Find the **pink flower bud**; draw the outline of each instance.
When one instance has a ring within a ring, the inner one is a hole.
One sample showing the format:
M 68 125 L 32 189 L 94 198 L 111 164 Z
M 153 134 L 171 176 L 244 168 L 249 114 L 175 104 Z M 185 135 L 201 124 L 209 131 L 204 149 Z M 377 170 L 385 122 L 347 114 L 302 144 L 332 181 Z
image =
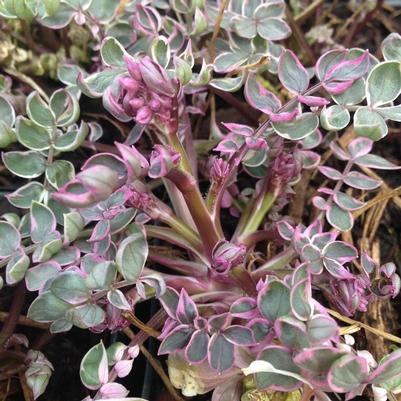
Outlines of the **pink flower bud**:
M 129 77 L 120 77 L 119 80 L 120 85 L 126 90 L 132 93 L 136 93 L 140 87 L 140 82 Z
M 159 110 L 161 106 L 161 102 L 160 101 L 156 99 L 152 99 L 149 103 L 149 107 L 154 111 L 158 111 Z
M 124 58 L 125 61 L 127 66 L 128 71 L 132 78 L 137 81 L 141 81 L 142 79 L 142 77 L 141 72 L 139 67 L 139 63 L 134 60 L 131 56 L 125 55 Z
M 211 178 L 214 182 L 219 183 L 221 183 L 229 173 L 229 163 L 223 159 L 221 158 L 214 158 L 212 164 L 211 170 L 210 172 Z
M 153 114 L 151 109 L 147 106 L 142 106 L 144 107 L 139 108 L 135 117 L 138 123 L 143 124 L 147 124 L 152 120 Z
M 281 152 L 274 161 L 272 168 L 272 184 L 275 186 L 288 183 L 294 179 L 300 173 L 301 167 L 301 163 L 296 153 L 291 153 Z
M 130 103 L 130 106 L 134 109 L 138 109 L 144 106 L 145 104 L 145 100 L 143 98 L 139 98 L 140 97 L 136 98 L 132 98 L 129 103 Z
M 145 83 L 150 90 L 168 96 L 175 96 L 177 92 L 170 78 L 165 70 L 161 66 L 154 62 L 151 58 L 146 56 L 140 60 L 139 66 L 141 74 Z

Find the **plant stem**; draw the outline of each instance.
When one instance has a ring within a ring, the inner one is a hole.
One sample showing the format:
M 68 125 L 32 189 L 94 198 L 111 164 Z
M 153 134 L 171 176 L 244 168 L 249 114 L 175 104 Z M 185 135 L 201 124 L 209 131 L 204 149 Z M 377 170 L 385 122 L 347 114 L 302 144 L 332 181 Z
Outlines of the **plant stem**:
M 371 332 L 376 335 L 384 338 L 390 341 L 395 342 L 399 344 L 401 344 L 401 338 L 391 334 L 375 328 L 363 323 L 342 315 L 342 314 L 336 311 L 329 309 L 325 309 L 327 310 L 329 314 L 342 321 L 349 324 L 358 326 L 365 329 L 366 330 Z
M 184 171 L 188 173 L 191 173 L 192 169 L 191 170 L 191 165 L 187 154 L 185 149 L 182 144 L 176 132 L 169 135 L 168 136 L 169 143 L 175 151 L 179 153 L 181 156 L 180 164 L 180 168 Z
M 207 275 L 208 270 L 206 265 L 199 263 L 179 258 L 176 258 L 165 256 L 162 254 L 158 254 L 150 250 L 148 257 L 148 259 L 156 263 L 183 274 L 195 277 L 202 277 Z
M 266 192 L 261 200 L 262 201 L 257 202 L 254 207 L 253 212 L 249 217 L 245 226 L 240 234 L 239 238 L 242 238 L 247 235 L 251 234 L 257 230 L 264 218 L 266 214 L 270 209 L 274 203 L 278 195 L 279 191 L 277 188 L 272 191 Z M 241 242 L 240 239 L 237 241 Z
M 13 333 L 18 323 L 19 317 L 22 309 L 24 305 L 26 292 L 25 281 L 22 281 L 18 286 L 16 291 L 14 294 L 13 299 L 9 313 L 9 314 L 4 323 L 0 333 L 0 347 L 3 347 L 5 343 Z
M 205 261 L 205 258 L 202 254 L 203 249 L 203 245 L 200 241 L 196 244 L 192 244 L 185 238 L 178 234 L 170 228 L 151 225 L 146 224 L 144 227 L 147 235 L 149 237 L 157 238 L 178 246 L 195 253 L 199 256 L 202 261 Z
M 8 68 L 3 68 L 6 73 L 15 77 L 21 81 L 27 84 L 33 89 L 37 91 L 43 98 L 45 100 L 46 100 L 48 103 L 50 99 L 47 95 L 42 89 L 33 79 L 26 75 L 16 70 Z
M 221 25 L 223 18 L 224 12 L 229 2 L 229 0 L 221 0 L 219 8 L 218 13 L 213 32 L 212 37 L 210 41 L 208 46 L 212 61 L 214 60 L 215 56 L 215 41 L 217 38 Z
M 148 335 L 152 337 L 157 338 L 160 336 L 160 332 L 149 326 L 148 326 L 137 318 L 131 311 L 123 311 L 122 314 L 123 317 L 136 327 L 148 334 Z
M 161 221 L 167 224 L 175 231 L 180 234 L 190 242 L 195 245 L 199 245 L 200 241 L 198 234 L 187 225 L 181 220 L 175 216 L 170 215 L 170 216 L 161 218 Z
M 182 193 L 189 210 L 203 242 L 207 257 L 211 259 L 212 250 L 221 237 L 216 228 L 209 212 L 207 209 L 196 182 L 194 178 L 189 174 L 177 169 L 173 169 L 165 176 L 172 181 Z
M 37 322 L 23 315 L 19 315 L 17 321 L 17 325 L 21 325 L 24 326 L 37 328 L 45 330 L 47 330 L 49 326 L 49 324 Z M 0 322 L 4 322 L 9 318 L 10 312 L 0 312 Z
M 149 362 L 153 368 L 157 373 L 163 382 L 171 396 L 172 396 L 174 400 L 179 401 L 185 401 L 183 398 L 178 395 L 170 380 L 168 376 L 164 371 L 159 361 L 156 360 L 143 345 L 139 345 L 140 350 Z

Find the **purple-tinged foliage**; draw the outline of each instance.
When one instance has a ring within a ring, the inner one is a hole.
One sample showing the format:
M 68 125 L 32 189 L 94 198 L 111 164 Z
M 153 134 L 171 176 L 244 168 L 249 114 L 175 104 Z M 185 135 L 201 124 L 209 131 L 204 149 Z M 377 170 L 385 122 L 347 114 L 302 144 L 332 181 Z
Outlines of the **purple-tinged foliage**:
M 169 374 L 173 385 L 189 396 L 213 391 L 212 401 L 240 401 L 250 381 L 251 391 L 302 393 L 309 387 L 317 400 L 327 400 L 327 393 L 344 393 L 347 400 L 361 394 L 372 383 L 376 392 L 400 390 L 401 354 L 396 350 L 376 363 L 368 352 L 354 350 L 333 316 L 366 312 L 370 301 L 397 297 L 401 284 L 396 265 L 389 261 L 382 265 L 344 239 L 362 213 L 377 201 L 371 192 L 381 187 L 380 171 L 401 168 L 378 154 L 373 144 L 388 134 L 388 122 L 401 123 L 401 36 L 393 33 L 382 43 L 383 62 L 363 49 L 332 49 L 323 53 L 314 65 L 276 42 L 291 36 L 283 0 L 229 2 L 220 22 L 220 3 L 171 1 L 168 8 L 161 2 L 138 1 L 133 4 L 97 0 L 49 2 L 37 9 L 29 2 L 18 8 L 14 0 L 0 5 L 0 15 L 56 29 L 64 28 L 72 21 L 90 31 L 91 71 L 70 63 L 59 63 L 58 78 L 66 87 L 49 95 L 36 84 L 32 94 L 22 81 L 17 93 L 10 84 L 0 95 L 0 147 L 13 146 L 1 155 L 5 168 L 20 179 L 29 179 L 6 198 L 19 212 L 2 214 L 0 224 L 0 262 L 4 269 L 5 284 L 38 293 L 28 309 L 28 318 L 49 325 L 50 333 L 66 333 L 74 326 L 96 333 L 125 331 L 134 322 L 139 331 L 129 345 L 115 343 L 106 348 L 102 341 L 90 349 L 81 362 L 80 377 L 86 387 L 97 392 L 92 399 L 127 399 L 128 390 L 114 379 L 129 376 L 144 340 L 150 334 L 160 339 L 159 355 L 168 355 Z M 54 368 L 39 351 L 27 352 L 25 377 L 36 398 L 42 394 Z M 80 118 L 80 96 L 102 99 L 109 123 L 86 121 Z M 138 305 L 157 299 L 162 307 L 145 326 L 135 315 Z M 313 187 L 302 216 L 290 214 L 305 181 Z M 238 116 L 221 121 L 219 96 L 238 110 Z M 29 346 L 28 340 L 15 334 L 6 342 L 6 348 Z M 63 160 L 63 153 L 79 150 L 78 157 Z

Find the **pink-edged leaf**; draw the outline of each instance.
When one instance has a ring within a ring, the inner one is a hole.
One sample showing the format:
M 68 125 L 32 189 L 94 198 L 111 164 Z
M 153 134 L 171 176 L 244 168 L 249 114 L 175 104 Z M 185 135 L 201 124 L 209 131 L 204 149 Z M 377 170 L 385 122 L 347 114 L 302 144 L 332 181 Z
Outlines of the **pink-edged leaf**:
M 165 292 L 159 299 L 160 303 L 162 304 L 163 308 L 172 319 L 176 320 L 176 312 L 178 307 L 179 297 L 179 293 L 174 289 L 168 286 Z
M 288 347 L 294 349 L 301 349 L 310 346 L 305 324 L 297 319 L 289 316 L 285 316 L 276 320 L 274 327 L 276 334 L 281 342 Z
M 318 219 L 316 219 L 305 229 L 304 234 L 306 237 L 311 238 L 315 235 L 321 233 L 323 228 L 322 222 Z
M 233 123 L 222 123 L 223 126 L 229 131 L 234 134 L 247 137 L 253 135 L 254 131 L 251 127 L 248 126 L 243 124 Z
M 110 220 L 100 220 L 95 226 L 92 232 L 91 236 L 88 241 L 91 242 L 96 242 L 105 239 L 110 232 Z
M 299 102 L 311 107 L 322 107 L 326 105 L 330 104 L 330 101 L 322 97 L 312 96 L 306 96 L 298 95 L 298 98 Z
M 376 169 L 391 170 L 401 169 L 401 166 L 398 166 L 377 155 L 367 154 L 366 155 L 360 156 L 356 158 L 355 158 L 354 162 L 359 166 L 372 168 Z
M 298 94 L 300 94 L 306 91 L 309 85 L 309 75 L 307 71 L 304 67 L 300 62 L 297 57 L 292 51 L 288 50 L 284 50 L 281 55 L 279 59 L 278 68 L 278 75 L 279 79 L 283 86 L 291 92 Z
M 33 201 L 31 207 L 30 217 L 31 231 L 31 237 L 33 242 L 36 243 L 44 241 L 49 235 L 55 232 L 56 226 L 57 224 L 55 216 L 53 212 L 49 207 L 35 201 Z
M 257 79 L 255 73 L 250 73 L 247 78 L 244 91 L 245 97 L 248 103 L 253 107 L 265 113 L 269 114 L 277 111 L 281 107 L 281 103 L 278 97 L 274 94 L 263 87 L 261 83 Z
M 278 317 L 283 316 L 288 314 L 290 310 L 290 306 L 289 297 L 290 291 L 288 287 L 282 282 L 278 281 L 273 281 L 269 283 L 259 292 L 257 301 L 259 310 L 264 317 L 273 323 Z
M 20 247 L 21 237 L 19 231 L 11 224 L 2 220 L 0 223 L 0 259 L 6 258 L 10 256 Z
M 282 220 L 277 223 L 277 229 L 281 237 L 286 240 L 291 240 L 294 234 L 294 228 L 287 222 L 283 220 Z
M 342 173 L 335 169 L 331 167 L 325 166 L 320 166 L 319 169 L 320 172 L 328 178 L 332 179 L 333 180 L 339 180 L 343 178 L 343 177 Z
M 196 330 L 193 334 L 185 350 L 185 356 L 188 362 L 192 364 L 198 364 L 203 362 L 207 357 L 209 339 L 209 335 L 208 335 L 206 330 Z
M 355 139 L 348 145 L 348 150 L 351 155 L 354 159 L 367 154 L 372 150 L 373 142 L 373 141 L 365 137 L 359 137 Z
M 291 351 L 287 347 L 275 345 L 269 345 L 257 356 L 257 360 L 267 361 L 277 369 L 297 374 L 300 374 L 300 369 L 293 361 L 293 356 Z M 285 376 L 281 374 L 266 372 L 255 374 L 255 380 L 258 388 L 289 392 L 293 391 L 300 387 L 303 384 L 295 378 L 290 376 Z
M 208 360 L 211 367 L 221 373 L 231 368 L 234 362 L 234 345 L 227 340 L 222 334 L 215 333 L 209 342 L 208 349 Z
M 320 250 L 315 246 L 311 244 L 306 244 L 302 249 L 301 255 L 302 257 L 302 261 L 307 262 L 308 264 L 309 271 L 313 274 L 321 274 L 323 270 L 322 258 Z
M 294 362 L 303 369 L 304 369 L 317 374 L 321 374 L 327 372 L 330 368 L 332 364 L 342 356 L 346 355 L 345 351 L 333 347 L 323 346 L 318 347 L 308 348 L 298 353 L 294 358 Z
M 368 375 L 369 370 L 367 362 L 365 358 L 356 356 L 351 354 L 348 354 L 335 361 L 328 372 L 328 380 L 330 387 L 334 392 L 341 393 L 347 392 L 353 390 L 366 380 Z
M 362 267 L 368 275 L 374 272 L 377 267 L 377 263 L 366 253 L 364 251 L 361 256 L 361 263 Z
M 307 323 L 307 330 L 309 339 L 313 343 L 320 344 L 325 342 L 329 340 L 338 341 L 339 332 L 339 328 L 335 320 L 329 316 L 324 315 L 320 314 L 315 314 Z
M 311 301 L 311 288 L 310 279 L 306 278 L 292 287 L 290 295 L 290 302 L 292 311 L 297 318 L 304 321 L 308 320 L 311 316 L 313 312 Z
M 336 260 L 328 258 L 324 258 L 323 263 L 326 269 L 330 274 L 332 276 L 339 279 L 351 279 L 355 276 L 351 273 L 340 263 Z
M 330 188 L 324 187 L 320 188 L 318 190 L 319 193 L 323 193 L 328 195 L 332 195 L 334 194 L 334 190 Z
M 315 69 L 316 75 L 320 81 L 324 81 L 328 71 L 334 66 L 341 62 L 345 60 L 347 56 L 347 50 L 343 50 L 335 49 L 336 50 L 331 50 L 323 54 L 318 60 L 316 64 Z
M 392 380 L 401 376 L 401 349 L 397 349 L 399 350 L 394 351 L 384 359 L 374 371 L 370 375 L 368 380 L 374 384 L 379 385 L 388 381 Z
M 274 335 L 274 330 L 272 330 L 272 325 L 266 320 L 262 318 L 255 318 L 248 323 L 246 327 L 250 328 L 252 330 L 255 340 L 257 343 L 261 343 L 263 341 L 270 335 L 270 336 Z
M 330 144 L 330 148 L 331 150 L 338 159 L 345 161 L 347 161 L 351 159 L 351 155 L 350 155 L 339 146 L 336 142 L 332 141 Z
M 129 392 L 124 386 L 118 383 L 106 383 L 100 388 L 99 392 L 102 398 L 107 399 L 121 399 L 125 398 L 128 394 Z
M 257 314 L 257 305 L 255 299 L 250 297 L 241 297 L 232 304 L 230 308 L 230 312 L 232 316 L 236 317 L 240 317 L 245 319 L 249 319 L 255 317 Z
M 158 351 L 158 355 L 169 354 L 182 349 L 187 346 L 194 331 L 194 329 L 187 325 L 179 325 L 170 332 L 163 340 L 160 346 Z
M 296 107 L 295 109 L 289 112 L 274 113 L 270 113 L 269 115 L 272 122 L 288 122 L 292 120 L 298 115 L 299 111 Z
M 128 146 L 121 143 L 115 142 L 115 145 L 119 151 L 126 165 L 128 174 L 127 180 L 130 182 L 142 176 L 146 175 L 149 165 L 147 159 L 133 146 Z
M 131 372 L 133 363 L 133 359 L 129 360 L 121 360 L 116 363 L 114 367 L 118 377 L 121 378 L 128 376 L 129 373 Z
M 316 131 L 302 140 L 300 141 L 302 145 L 302 149 L 304 150 L 308 150 L 313 149 L 320 145 L 322 143 L 323 137 L 321 132 L 318 128 Z
M 334 204 L 326 209 L 326 217 L 328 222 L 335 228 L 341 231 L 348 231 L 352 228 L 353 224 L 353 218 L 351 213 L 340 208 Z
M 337 95 L 342 93 L 344 92 L 352 86 L 354 81 L 350 80 L 349 81 L 335 82 L 331 82 L 323 83 L 323 86 L 325 90 L 329 93 L 333 95 Z
M 244 141 L 243 137 L 239 136 L 233 136 L 232 134 L 228 134 L 224 139 L 219 142 L 219 143 L 213 150 L 222 154 L 226 154 L 230 155 L 234 153 L 243 145 L 245 141 Z
M 332 242 L 336 240 L 337 235 L 339 234 L 333 231 L 329 231 L 331 232 L 327 232 L 314 235 L 311 243 L 320 249 L 323 249 L 327 244 Z
M 343 241 L 334 241 L 328 244 L 327 244 L 323 251 L 324 256 L 328 258 L 334 259 L 343 264 L 352 261 L 358 257 L 358 253 L 357 249 L 353 246 Z
M 253 333 L 251 329 L 242 326 L 236 325 L 230 326 L 222 333 L 226 339 L 230 342 L 235 345 L 244 346 L 250 346 L 255 344 Z
M 325 81 L 353 81 L 361 77 L 366 74 L 369 68 L 370 62 L 370 56 L 368 51 L 366 51 L 358 57 L 351 59 L 348 58 L 336 64 L 328 70 L 324 78 Z
M 345 193 L 341 192 L 337 192 L 336 194 L 335 192 L 333 199 L 336 204 L 341 208 L 346 210 L 351 211 L 359 209 L 365 205 L 365 203 L 360 201 Z
M 232 318 L 230 314 L 228 313 L 221 313 L 223 314 L 211 316 L 208 320 L 208 328 L 209 332 L 213 332 L 223 330 L 229 326 L 231 322 Z
M 187 293 L 185 289 L 183 288 L 180 293 L 179 300 L 177 307 L 176 314 L 178 320 L 183 324 L 188 324 L 193 322 L 198 315 L 198 311 L 196 305 Z
M 304 169 L 311 169 L 316 168 L 319 164 L 321 160 L 321 156 L 317 153 L 312 151 L 305 150 L 301 150 L 300 152 L 302 160 L 302 165 Z
M 326 210 L 327 204 L 326 200 L 323 198 L 319 196 L 315 196 L 312 198 L 312 202 L 315 207 L 320 210 Z
M 344 178 L 344 182 L 348 185 L 354 188 L 364 190 L 372 190 L 377 188 L 381 186 L 382 182 L 378 180 L 372 178 L 366 175 L 356 171 L 351 171 L 351 172 L 347 174 Z

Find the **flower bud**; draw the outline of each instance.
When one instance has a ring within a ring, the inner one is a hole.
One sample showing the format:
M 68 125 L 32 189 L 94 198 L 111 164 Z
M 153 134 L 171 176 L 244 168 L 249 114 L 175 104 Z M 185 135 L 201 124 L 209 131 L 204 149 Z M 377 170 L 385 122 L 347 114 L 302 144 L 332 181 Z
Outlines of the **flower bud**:
M 212 166 L 210 172 L 211 178 L 214 182 L 219 183 L 221 183 L 227 176 L 229 172 L 229 163 L 223 159 L 221 158 L 216 157 L 213 159 Z
M 168 96 L 175 96 L 177 92 L 173 84 L 166 71 L 149 57 L 146 56 L 139 61 L 139 67 L 143 80 L 150 91 L 152 91 Z
M 139 108 L 137 112 L 135 117 L 137 122 L 141 124 L 147 124 L 152 120 L 153 114 L 151 109 L 147 106 L 142 106 L 144 107 Z

